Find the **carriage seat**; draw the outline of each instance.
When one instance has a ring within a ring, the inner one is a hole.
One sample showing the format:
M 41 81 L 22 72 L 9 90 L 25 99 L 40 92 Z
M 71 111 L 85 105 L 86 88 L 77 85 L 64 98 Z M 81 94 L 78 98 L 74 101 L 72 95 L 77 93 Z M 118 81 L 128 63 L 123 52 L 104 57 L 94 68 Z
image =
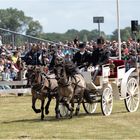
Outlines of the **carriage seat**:
M 113 63 L 115 66 L 113 72 L 114 73 L 110 72 L 110 74 L 109 78 L 117 78 L 118 74 L 117 76 L 117 67 L 120 66 L 124 66 L 124 60 L 111 60 L 110 61 L 111 64 L 111 61 L 113 61 Z

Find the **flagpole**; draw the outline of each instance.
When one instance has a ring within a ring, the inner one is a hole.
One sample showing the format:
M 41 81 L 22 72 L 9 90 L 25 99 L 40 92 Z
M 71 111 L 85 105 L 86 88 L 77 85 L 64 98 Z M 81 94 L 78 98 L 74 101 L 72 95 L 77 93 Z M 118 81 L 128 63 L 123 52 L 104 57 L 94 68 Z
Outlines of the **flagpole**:
M 119 60 L 121 60 L 121 43 L 120 30 L 120 19 L 119 6 L 119 0 L 116 0 L 117 4 L 117 22 L 118 36 L 118 41 L 119 55 Z

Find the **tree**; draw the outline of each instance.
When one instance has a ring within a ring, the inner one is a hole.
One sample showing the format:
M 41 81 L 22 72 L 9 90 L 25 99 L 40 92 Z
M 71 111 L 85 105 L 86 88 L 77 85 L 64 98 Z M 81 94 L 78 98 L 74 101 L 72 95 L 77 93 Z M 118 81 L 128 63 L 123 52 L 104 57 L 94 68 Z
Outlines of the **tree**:
M 89 41 L 90 40 L 92 40 L 96 41 L 99 36 L 99 33 L 97 29 L 93 30 L 92 30 L 88 36 Z M 105 39 L 106 38 L 106 34 L 102 31 L 101 32 L 101 37 L 102 35 Z
M 38 21 L 34 21 L 33 18 L 25 16 L 24 12 L 23 11 L 11 8 L 7 8 L 9 9 L 0 9 L 0 27 L 6 29 L 22 33 L 25 32 L 25 34 L 28 30 L 29 33 L 33 33 L 33 31 L 35 35 L 36 33 L 34 32 L 40 33 L 42 31 L 42 27 Z
M 130 39 L 131 35 L 131 29 L 128 27 L 124 28 L 126 29 L 121 30 L 121 40 L 123 41 L 127 41 L 129 37 Z
M 126 27 L 126 28 L 120 30 L 121 38 L 122 41 L 127 41 L 128 39 L 128 38 L 132 37 L 131 28 L 130 27 Z M 111 35 L 111 40 L 118 40 L 118 30 L 116 29 L 113 33 L 112 37 Z
M 80 42 L 81 41 L 85 41 L 83 42 L 88 41 L 95 40 L 99 37 L 98 34 L 98 30 L 94 30 L 90 31 L 83 29 L 85 30 L 78 31 L 74 29 L 71 29 L 66 32 L 62 34 L 58 33 L 44 33 L 40 36 L 42 36 L 42 38 L 52 41 L 60 41 L 65 42 L 66 40 L 71 41 L 73 41 L 76 36 L 78 36 Z M 106 36 L 104 32 L 101 32 L 102 36 L 106 38 Z
M 79 36 L 79 31 L 78 31 L 74 29 L 71 29 L 69 30 L 62 35 L 63 36 L 65 36 L 66 40 L 72 40 L 70 41 L 75 40 L 73 39 L 77 36 Z
M 88 41 L 86 33 L 83 38 L 83 42 L 87 42 Z
M 35 36 L 39 36 L 40 35 L 42 31 L 42 27 L 38 21 L 32 21 L 32 19 L 29 23 L 28 27 L 27 28 L 26 34 L 28 35 Z
M 7 8 L 9 9 L 4 10 L 6 9 L 1 9 L 0 12 L 0 22 L 1 20 L 0 25 L 0 27 L 3 28 L 15 31 L 21 31 L 23 26 L 27 25 L 26 24 L 25 16 L 23 11 L 18 11 L 17 9 Z
M 83 31 L 82 29 L 79 33 L 79 39 L 82 41 L 88 41 L 88 37 L 89 31 L 84 29 Z

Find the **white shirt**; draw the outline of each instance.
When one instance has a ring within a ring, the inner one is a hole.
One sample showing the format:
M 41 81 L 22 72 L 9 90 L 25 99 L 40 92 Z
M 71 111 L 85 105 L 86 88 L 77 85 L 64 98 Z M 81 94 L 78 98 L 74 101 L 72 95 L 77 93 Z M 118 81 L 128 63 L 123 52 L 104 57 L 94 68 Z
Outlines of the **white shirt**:
M 2 40 L 0 40 L 0 46 L 2 46 Z

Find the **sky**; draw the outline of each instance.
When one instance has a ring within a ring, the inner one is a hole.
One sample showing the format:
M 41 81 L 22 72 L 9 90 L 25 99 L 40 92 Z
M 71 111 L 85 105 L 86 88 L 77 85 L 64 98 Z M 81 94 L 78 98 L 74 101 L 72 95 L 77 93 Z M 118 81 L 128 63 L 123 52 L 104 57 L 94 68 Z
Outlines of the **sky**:
M 107 34 L 112 34 L 112 33 L 117 27 L 117 10 L 116 1 L 118 0 L 0 0 L 0 9 L 4 9 L 12 7 L 13 8 L 24 11 L 25 15 L 33 17 L 34 20 L 38 20 L 43 27 L 43 31 L 47 33 L 53 32 L 62 33 L 66 32 L 69 29 L 74 29 L 79 30 L 79 31 L 83 29 L 90 30 L 98 29 L 98 27 L 97 23 L 93 23 L 93 17 L 102 16 L 104 17 L 104 23 L 101 23 L 101 30 L 105 32 Z M 131 20 L 136 20 L 140 21 L 140 0 L 119 0 L 120 22 L 120 28 L 122 29 L 128 26 L 131 26 Z

